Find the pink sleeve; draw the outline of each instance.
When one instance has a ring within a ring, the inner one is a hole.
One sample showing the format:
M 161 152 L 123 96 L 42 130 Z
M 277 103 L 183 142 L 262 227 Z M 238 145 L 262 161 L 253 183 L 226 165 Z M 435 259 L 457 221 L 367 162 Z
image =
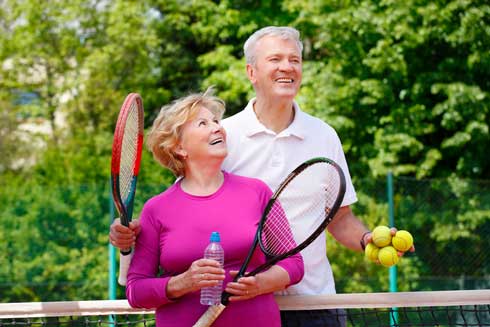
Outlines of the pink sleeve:
M 129 303 L 132 307 L 155 308 L 170 302 L 166 294 L 166 288 L 170 277 L 157 277 L 160 253 L 159 246 L 159 224 L 154 220 L 148 207 L 144 207 L 140 218 L 141 226 L 141 231 L 137 238 L 134 255 L 132 259 L 128 273 L 126 291 L 126 295 Z
M 279 262 L 276 264 L 284 269 L 288 272 L 290 279 L 290 283 L 288 286 L 296 284 L 300 282 L 304 275 L 304 264 L 303 259 L 300 253 L 292 256 Z
M 158 278 L 153 279 L 144 277 L 142 278 L 135 277 L 130 282 L 129 278 L 126 289 L 126 295 L 129 303 L 132 307 L 139 308 L 145 308 L 152 309 L 171 302 L 173 302 L 166 297 L 166 286 L 170 277 Z

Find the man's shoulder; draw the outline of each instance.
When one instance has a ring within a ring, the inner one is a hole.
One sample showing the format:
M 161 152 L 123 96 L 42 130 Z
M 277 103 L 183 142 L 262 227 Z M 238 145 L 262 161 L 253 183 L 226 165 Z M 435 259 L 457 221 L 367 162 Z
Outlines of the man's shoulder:
M 225 128 L 232 125 L 235 126 L 243 126 L 244 121 L 246 122 L 253 118 L 255 116 L 251 115 L 253 104 L 255 100 L 255 98 L 251 98 L 244 108 L 240 111 L 222 120 L 222 124 Z
M 244 109 L 234 114 L 233 115 L 226 118 L 221 121 L 221 123 L 225 128 L 229 126 L 237 125 L 241 125 L 243 123 L 242 121 L 245 116 L 246 116 L 245 109 Z
M 225 130 L 227 135 L 227 143 L 232 146 L 228 150 L 234 150 L 234 147 L 244 134 L 246 134 L 252 124 L 250 119 L 244 109 L 241 111 L 229 117 L 222 120 L 221 124 Z
M 330 135 L 337 135 L 336 130 L 329 124 L 323 120 L 310 114 L 303 111 L 300 111 L 299 117 L 301 121 L 303 128 L 311 133 L 324 133 Z

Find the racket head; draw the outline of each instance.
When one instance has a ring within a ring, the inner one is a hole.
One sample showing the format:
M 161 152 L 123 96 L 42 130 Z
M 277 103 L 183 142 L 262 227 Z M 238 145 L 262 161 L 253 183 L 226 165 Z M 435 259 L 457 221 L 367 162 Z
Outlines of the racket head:
M 112 151 L 111 166 L 111 184 L 113 199 L 120 216 L 122 225 L 128 226 L 131 220 L 133 204 L 137 179 L 140 167 L 143 143 L 144 125 L 144 114 L 142 98 L 138 93 L 130 93 L 126 98 L 120 110 L 115 129 Z
M 258 241 L 262 251 L 270 258 L 276 258 L 269 263 L 274 263 L 299 252 L 314 241 L 325 229 L 335 216 L 343 201 L 346 185 L 344 173 L 338 164 L 329 158 L 317 157 L 304 162 L 288 175 L 275 192 L 268 203 L 261 219 L 258 232 Z M 302 225 L 302 228 L 295 228 L 295 225 Z

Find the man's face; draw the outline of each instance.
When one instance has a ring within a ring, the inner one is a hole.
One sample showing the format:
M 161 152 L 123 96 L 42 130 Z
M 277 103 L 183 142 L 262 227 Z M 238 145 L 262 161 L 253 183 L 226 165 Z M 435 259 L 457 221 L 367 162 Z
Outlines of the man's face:
M 302 77 L 302 64 L 301 51 L 294 41 L 288 40 L 273 36 L 265 36 L 257 42 L 255 49 L 256 59 L 255 64 L 247 64 L 247 70 L 248 76 L 255 89 L 258 96 L 264 96 L 270 98 L 279 97 L 283 98 L 286 97 L 294 99 L 299 90 Z

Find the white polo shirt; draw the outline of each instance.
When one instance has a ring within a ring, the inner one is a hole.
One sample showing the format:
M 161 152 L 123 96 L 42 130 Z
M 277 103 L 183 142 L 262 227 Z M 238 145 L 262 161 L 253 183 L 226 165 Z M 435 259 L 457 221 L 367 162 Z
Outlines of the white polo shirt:
M 253 110 L 255 99 L 251 99 L 244 110 L 231 117 L 221 121 L 227 133 L 228 154 L 222 166 L 223 170 L 240 175 L 261 179 L 274 191 L 285 177 L 302 162 L 315 157 L 327 157 L 338 163 L 343 170 L 346 178 L 346 192 L 341 206 L 350 205 L 358 200 L 352 183 L 345 157 L 339 137 L 333 128 L 321 120 L 301 111 L 298 105 L 294 103 L 295 116 L 290 126 L 278 134 L 268 129 L 259 122 Z M 323 233 L 318 239 L 301 252 L 305 263 L 305 274 L 303 280 L 298 284 L 290 287 L 281 295 L 292 294 L 312 295 L 317 294 L 335 294 L 335 286 L 332 271 L 326 253 L 326 233 Z M 308 233 L 308 224 L 304 222 L 309 217 L 288 217 L 295 232 Z

